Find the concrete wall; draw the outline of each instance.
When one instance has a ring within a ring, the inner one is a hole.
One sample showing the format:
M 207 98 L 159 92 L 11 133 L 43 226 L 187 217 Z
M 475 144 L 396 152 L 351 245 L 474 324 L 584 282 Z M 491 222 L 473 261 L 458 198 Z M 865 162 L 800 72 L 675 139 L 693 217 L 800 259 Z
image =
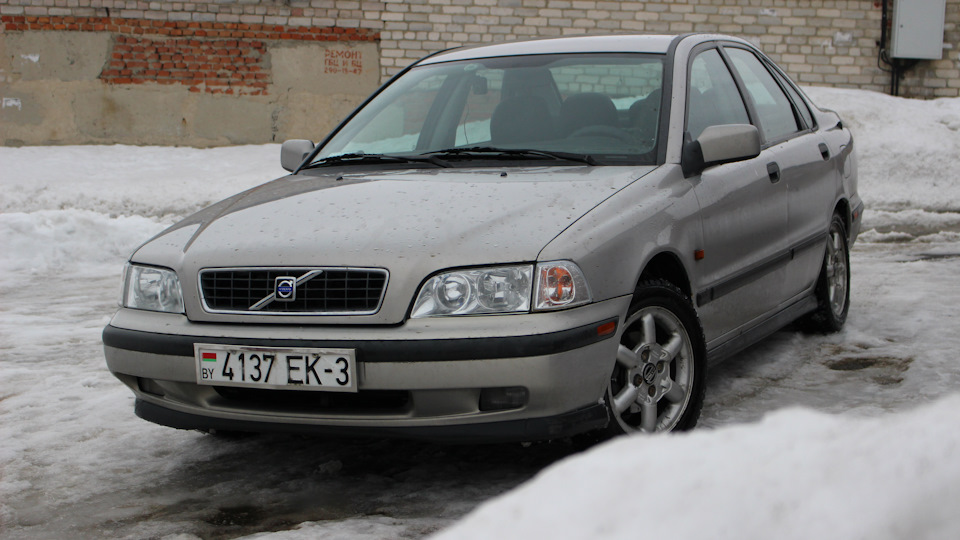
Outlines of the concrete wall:
M 194 0 L 176 2 L 137 0 L 0 0 L 0 140 L 5 145 L 94 143 L 177 144 L 200 146 L 278 141 L 290 138 L 319 139 L 380 83 L 424 55 L 453 46 L 535 37 L 625 32 L 652 33 L 720 32 L 742 36 L 756 43 L 801 83 L 887 91 L 892 76 L 878 63 L 882 0 L 676 0 L 672 1 L 520 0 Z M 919 62 L 906 71 L 899 91 L 909 97 L 960 96 L 960 0 L 947 0 L 943 59 Z
M 379 84 L 379 53 L 374 32 L 328 27 L 290 27 L 279 25 L 173 21 L 104 17 L 34 17 L 32 22 L 24 15 L 10 17 L 0 38 L 0 140 L 4 145 L 113 143 L 206 146 L 281 141 L 290 138 L 320 139 Z

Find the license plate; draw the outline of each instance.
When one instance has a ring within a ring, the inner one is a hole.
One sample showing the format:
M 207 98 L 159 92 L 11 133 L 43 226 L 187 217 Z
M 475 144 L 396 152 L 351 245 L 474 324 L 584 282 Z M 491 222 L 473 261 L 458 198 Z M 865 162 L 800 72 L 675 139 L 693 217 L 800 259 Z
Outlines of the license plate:
M 355 351 L 351 349 L 245 347 L 213 344 L 195 344 L 197 383 L 208 385 L 347 392 L 357 392 Z

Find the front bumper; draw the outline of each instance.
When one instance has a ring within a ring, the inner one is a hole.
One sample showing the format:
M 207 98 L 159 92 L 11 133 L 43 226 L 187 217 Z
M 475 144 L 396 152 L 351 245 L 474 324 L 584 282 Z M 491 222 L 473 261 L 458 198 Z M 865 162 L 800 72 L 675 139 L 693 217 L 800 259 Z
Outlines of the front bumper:
M 104 330 L 103 339 L 108 368 L 137 395 L 137 415 L 160 424 L 184 429 L 312 432 L 345 435 L 391 436 L 462 442 L 545 439 L 562 437 L 606 426 L 607 416 L 602 401 L 619 343 L 619 323 L 629 304 L 629 296 L 555 313 L 413 320 L 397 327 L 252 325 L 193 323 L 182 316 L 122 309 Z M 355 349 L 358 366 L 358 393 L 343 397 L 320 392 L 280 391 L 235 392 L 197 384 L 193 343 L 218 343 L 246 346 Z M 481 407 L 484 392 L 504 388 L 525 388 L 526 403 L 502 411 Z M 613 321 L 617 324 L 616 332 L 600 336 L 596 328 Z

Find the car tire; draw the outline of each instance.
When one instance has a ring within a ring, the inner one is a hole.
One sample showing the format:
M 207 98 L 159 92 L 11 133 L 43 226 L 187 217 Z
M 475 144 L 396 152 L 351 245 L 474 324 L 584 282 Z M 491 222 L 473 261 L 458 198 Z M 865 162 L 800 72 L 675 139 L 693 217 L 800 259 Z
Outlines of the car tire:
M 849 309 L 850 277 L 849 251 L 845 223 L 841 216 L 834 215 L 829 230 L 826 249 L 815 291 L 818 308 L 803 319 L 802 324 L 805 331 L 818 333 L 833 333 L 839 331 L 845 323 Z
M 705 343 L 700 323 L 689 297 L 673 284 L 663 280 L 653 280 L 642 283 L 635 292 L 633 302 L 628 310 L 620 340 L 620 346 L 607 390 L 605 399 L 611 418 L 604 435 L 611 436 L 639 432 L 650 433 L 689 430 L 694 427 L 699 417 L 705 393 L 706 360 Z

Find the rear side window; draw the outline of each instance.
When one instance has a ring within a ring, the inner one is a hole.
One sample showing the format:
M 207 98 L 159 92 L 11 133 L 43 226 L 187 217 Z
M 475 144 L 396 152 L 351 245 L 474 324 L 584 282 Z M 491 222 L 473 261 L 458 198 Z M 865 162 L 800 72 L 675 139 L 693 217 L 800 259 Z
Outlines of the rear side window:
M 800 130 L 791 102 L 772 76 L 756 56 L 747 50 L 736 48 L 725 48 L 746 87 L 746 91 L 752 100 L 758 114 L 764 139 L 768 142 L 784 139 Z
M 796 106 L 802 120 L 807 128 L 814 128 L 814 122 L 812 114 L 806 103 L 795 88 L 779 73 L 774 70 L 774 74 L 781 84 L 783 88 L 785 88 Z

